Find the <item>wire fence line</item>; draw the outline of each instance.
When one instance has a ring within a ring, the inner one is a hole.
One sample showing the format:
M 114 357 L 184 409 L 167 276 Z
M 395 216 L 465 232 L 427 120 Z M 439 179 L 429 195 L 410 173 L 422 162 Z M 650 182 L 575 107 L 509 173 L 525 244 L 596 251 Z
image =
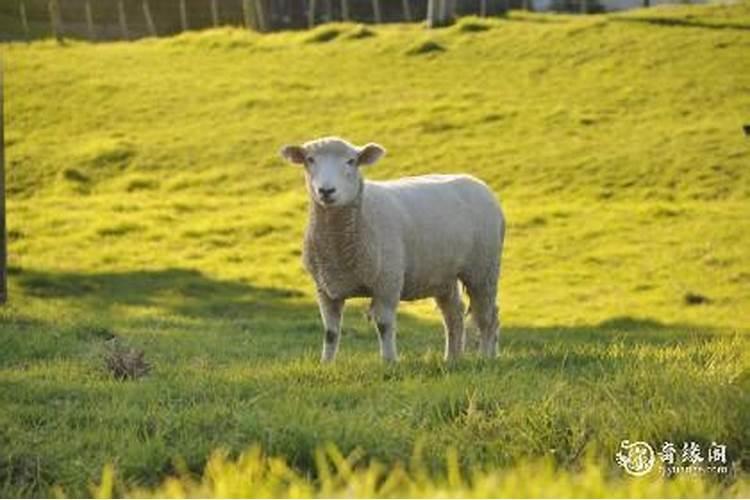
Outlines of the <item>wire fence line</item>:
M 134 39 L 149 36 L 167 36 L 185 31 L 224 26 L 241 26 L 261 32 L 283 29 L 309 28 L 321 23 L 332 21 L 349 21 L 370 23 L 426 21 L 428 27 L 449 24 L 456 15 L 498 16 L 512 9 L 534 10 L 536 3 L 557 10 L 586 13 L 603 11 L 601 0 L 6 0 L 0 7 L 0 40 L 31 39 L 52 36 L 60 40 L 66 37 L 85 38 L 92 40 Z M 647 3 L 651 0 L 632 0 Z

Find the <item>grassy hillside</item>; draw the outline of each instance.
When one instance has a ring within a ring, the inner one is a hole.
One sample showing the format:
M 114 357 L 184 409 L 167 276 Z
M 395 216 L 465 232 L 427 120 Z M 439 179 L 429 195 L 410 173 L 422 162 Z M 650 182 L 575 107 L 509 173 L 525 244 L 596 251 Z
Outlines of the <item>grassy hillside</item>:
M 81 495 L 109 462 L 127 484 L 152 485 L 175 470 L 174 456 L 190 471 L 201 472 L 210 451 L 220 447 L 236 453 L 255 443 L 315 480 L 315 449 L 328 442 L 389 466 L 408 462 L 417 443 L 425 450 L 427 470 L 440 477 L 447 448 L 457 450 L 462 469 L 522 466 L 525 460 L 549 459 L 564 471 L 575 471 L 589 450 L 607 475 L 621 475 L 612 458 L 621 440 L 725 442 L 739 475 L 748 469 L 750 270 L 750 144 L 740 129 L 750 118 L 750 2 L 731 5 L 664 8 L 607 16 L 576 17 L 514 14 L 503 20 L 462 19 L 456 26 L 430 32 L 417 25 L 368 27 L 334 23 L 308 32 L 257 35 L 237 30 L 217 30 L 133 43 L 55 45 L 52 41 L 1 45 L 6 77 L 6 131 L 11 302 L 0 311 L 0 494 L 47 494 L 54 484 Z M 277 158 L 280 145 L 329 134 L 382 143 L 390 153 L 365 174 L 373 179 L 432 172 L 468 172 L 486 180 L 502 200 L 509 222 L 501 298 L 504 326 L 500 359 L 488 363 L 472 357 L 449 367 L 441 363 L 442 333 L 432 302 L 404 305 L 400 315 L 400 365 L 384 367 L 378 359 L 375 334 L 362 316 L 366 302 L 354 302 L 348 310 L 338 364 L 322 368 L 317 363 L 321 334 L 311 284 L 299 260 L 307 204 L 300 172 Z M 105 370 L 103 359 L 114 343 L 145 350 L 152 373 L 137 381 L 116 382 Z

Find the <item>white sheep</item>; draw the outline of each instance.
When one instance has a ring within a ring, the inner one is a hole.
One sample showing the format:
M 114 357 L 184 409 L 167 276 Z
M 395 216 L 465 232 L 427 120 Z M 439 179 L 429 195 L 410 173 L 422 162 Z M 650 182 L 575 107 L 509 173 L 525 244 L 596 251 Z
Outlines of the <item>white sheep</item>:
M 338 348 L 345 300 L 352 297 L 371 297 L 370 315 L 376 322 L 382 358 L 396 360 L 396 310 L 400 301 L 434 297 L 443 315 L 446 335 L 445 359 L 454 359 L 462 353 L 464 346 L 464 309 L 458 282 L 463 284 L 470 298 L 470 310 L 480 332 L 480 351 L 488 357 L 496 356 L 499 331 L 499 320 L 496 299 L 505 223 L 502 211 L 492 192 L 482 181 L 467 175 L 430 175 L 387 181 L 363 180 L 359 167 L 373 164 L 384 155 L 385 149 L 375 143 L 357 147 L 340 138 L 330 137 L 308 142 L 301 146 L 287 145 L 280 154 L 291 163 L 303 165 L 310 199 L 308 224 L 304 241 L 303 263 L 315 281 L 320 311 L 325 330 L 322 361 L 333 361 Z

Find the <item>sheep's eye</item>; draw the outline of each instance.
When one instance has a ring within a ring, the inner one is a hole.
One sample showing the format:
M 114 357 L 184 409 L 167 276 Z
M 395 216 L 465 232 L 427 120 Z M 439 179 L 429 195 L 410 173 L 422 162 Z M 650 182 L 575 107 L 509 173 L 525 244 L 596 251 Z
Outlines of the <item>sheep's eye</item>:
M 355 162 L 355 158 L 354 160 L 353 158 L 346 161 L 346 164 L 350 166 L 354 166 Z
M 314 162 L 314 158 L 312 157 L 308 157 L 307 156 L 306 161 L 309 164 L 313 164 Z

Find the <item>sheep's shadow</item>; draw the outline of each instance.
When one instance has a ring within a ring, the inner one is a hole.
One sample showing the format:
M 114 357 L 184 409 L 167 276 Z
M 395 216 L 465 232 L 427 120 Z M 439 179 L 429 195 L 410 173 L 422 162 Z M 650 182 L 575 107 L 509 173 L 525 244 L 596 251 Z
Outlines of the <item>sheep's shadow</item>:
M 90 308 L 94 312 L 106 312 L 117 306 L 154 307 L 180 316 L 223 319 L 251 316 L 261 308 L 265 313 L 282 315 L 298 307 L 288 305 L 289 299 L 301 297 L 302 293 L 295 289 L 258 286 L 247 282 L 212 278 L 197 270 L 181 268 L 119 272 L 92 273 L 80 272 L 60 272 L 14 268 L 10 271 L 11 279 L 16 282 L 24 293 L 32 297 L 75 300 L 79 306 Z
M 317 305 L 297 289 L 258 286 L 248 282 L 213 278 L 196 270 L 180 268 L 138 271 L 97 273 L 48 271 L 12 268 L 11 278 L 24 294 L 34 297 L 75 301 L 77 307 L 105 321 L 114 321 L 117 316 L 109 314 L 124 307 L 151 308 L 168 313 L 176 319 L 197 318 L 202 329 L 213 321 L 234 320 L 244 331 L 253 331 L 258 341 L 254 348 L 255 357 L 274 359 L 302 354 L 318 348 L 322 334 Z M 588 362 L 585 346 L 600 348 L 615 344 L 628 348 L 637 345 L 663 346 L 702 343 L 709 341 L 717 335 L 713 328 L 698 325 L 662 323 L 654 319 L 620 316 L 595 324 L 547 326 L 528 326 L 509 324 L 502 328 L 500 346 L 501 352 L 513 352 L 518 356 L 542 359 L 551 366 L 558 366 L 562 358 L 582 363 L 599 361 L 595 355 Z M 443 334 L 438 313 L 426 318 L 402 310 L 399 314 L 399 349 L 413 357 L 429 350 L 438 351 L 442 350 Z M 342 356 L 348 351 L 377 352 L 377 337 L 372 326 L 364 319 L 365 305 L 356 301 L 347 307 L 342 340 Z M 476 332 L 469 331 L 468 352 L 476 342 Z M 136 327 L 139 320 L 128 316 L 126 308 L 123 320 Z M 298 341 L 289 343 L 288 335 L 293 335 Z M 559 349 L 550 350 L 550 345 L 557 345 Z
M 674 347 L 684 349 L 703 345 L 727 336 L 713 327 L 684 323 L 668 323 L 649 318 L 630 316 L 616 316 L 595 324 L 554 325 L 550 326 L 530 326 L 511 324 L 501 328 L 499 349 L 500 355 L 499 363 L 533 360 L 538 369 L 552 368 L 556 369 L 565 364 L 582 366 L 603 363 L 602 353 L 612 350 L 632 352 L 645 345 L 653 352 Z M 405 313 L 399 313 L 399 346 L 402 352 L 409 352 L 413 359 L 419 359 L 420 353 L 428 349 L 438 351 L 442 348 L 443 332 L 437 312 L 433 321 Z M 479 359 L 478 348 L 478 333 L 474 327 L 467 327 L 466 353 L 469 359 Z M 468 364 L 458 363 L 455 368 L 458 372 L 464 369 L 472 370 L 471 360 Z M 354 330 L 354 339 L 363 339 L 362 331 Z M 619 356 L 612 356 L 606 363 L 614 362 Z M 343 352 L 346 351 L 347 339 L 345 335 Z

